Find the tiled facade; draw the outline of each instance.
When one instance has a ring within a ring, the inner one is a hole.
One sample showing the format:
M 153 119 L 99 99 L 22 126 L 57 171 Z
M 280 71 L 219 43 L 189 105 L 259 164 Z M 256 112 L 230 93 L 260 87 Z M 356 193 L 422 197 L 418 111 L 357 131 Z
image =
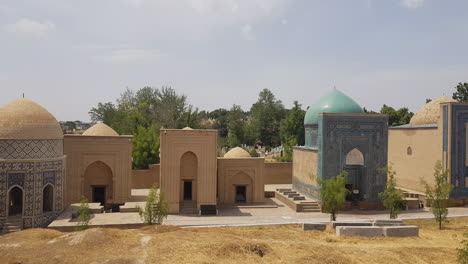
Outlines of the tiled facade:
M 26 140 L 19 140 L 5 139 L 0 141 L 0 159 L 11 160 L 38 159 L 51 158 L 55 158 L 63 156 L 63 140 L 57 139 L 48 139 Z
M 65 159 L 63 156 L 63 140 L 0 140 L 0 227 L 4 225 L 5 220 L 8 216 L 9 191 L 14 187 L 18 187 L 22 190 L 23 196 L 23 215 L 23 228 L 42 227 L 57 216 L 63 210 L 64 190 L 64 177 Z M 53 188 L 53 203 L 54 211 L 43 213 L 43 188 L 50 184 Z

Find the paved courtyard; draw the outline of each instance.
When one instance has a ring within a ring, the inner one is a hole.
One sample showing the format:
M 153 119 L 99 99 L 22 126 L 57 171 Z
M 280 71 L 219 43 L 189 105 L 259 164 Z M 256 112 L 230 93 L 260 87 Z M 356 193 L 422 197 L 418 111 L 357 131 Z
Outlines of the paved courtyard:
M 228 225 L 252 225 L 312 222 L 324 222 L 329 221 L 329 215 L 322 213 L 298 213 L 293 211 L 274 198 L 267 199 L 267 206 L 261 207 L 220 207 L 218 216 L 177 215 L 169 215 L 163 224 L 182 226 Z M 128 228 L 137 227 L 143 223 L 138 213 L 105 213 L 101 214 L 94 214 L 90 222 L 90 226 L 102 226 L 107 225 L 115 227 L 121 227 Z M 337 219 L 341 221 L 353 221 L 367 219 L 381 219 L 388 218 L 388 213 L 381 211 L 357 211 L 350 211 L 342 212 L 337 215 Z M 71 213 L 68 209 L 64 214 L 48 226 L 52 228 L 70 228 L 76 225 L 76 221 L 70 220 Z M 427 209 L 404 211 L 400 214 L 400 219 L 423 218 L 432 218 L 431 212 Z M 449 208 L 449 217 L 462 216 L 468 216 L 468 207 Z

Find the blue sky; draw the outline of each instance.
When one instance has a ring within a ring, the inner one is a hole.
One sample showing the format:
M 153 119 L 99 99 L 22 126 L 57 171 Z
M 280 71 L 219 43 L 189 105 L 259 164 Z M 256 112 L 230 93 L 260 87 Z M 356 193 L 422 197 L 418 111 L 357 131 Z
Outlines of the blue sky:
M 397 107 L 407 106 L 416 112 L 428 98 L 452 94 L 454 86 L 459 82 L 468 82 L 468 1 L 464 0 L 321 0 L 79 0 L 0 0 L 0 106 L 19 98 L 23 92 L 31 99 L 43 105 L 60 120 L 89 120 L 88 111 L 99 102 L 114 101 L 125 88 L 136 89 L 146 86 L 169 85 L 187 96 L 191 104 L 202 109 L 230 108 L 234 104 L 239 104 L 246 110 L 255 102 L 261 89 L 269 87 L 289 108 L 296 99 L 305 107 L 312 104 L 335 86 L 369 109 L 379 110 L 383 103 Z

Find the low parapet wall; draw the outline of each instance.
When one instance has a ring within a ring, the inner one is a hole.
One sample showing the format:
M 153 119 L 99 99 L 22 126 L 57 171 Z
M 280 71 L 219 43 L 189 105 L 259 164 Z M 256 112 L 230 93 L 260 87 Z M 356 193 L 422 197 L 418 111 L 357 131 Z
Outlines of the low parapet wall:
M 160 165 L 158 164 L 151 164 L 147 170 L 132 170 L 132 189 L 148 189 L 154 184 L 159 184 L 160 182 Z
M 292 162 L 266 162 L 265 164 L 265 168 L 264 175 L 265 173 L 264 182 L 266 184 L 291 184 L 292 182 L 292 172 L 293 168 L 292 166 Z

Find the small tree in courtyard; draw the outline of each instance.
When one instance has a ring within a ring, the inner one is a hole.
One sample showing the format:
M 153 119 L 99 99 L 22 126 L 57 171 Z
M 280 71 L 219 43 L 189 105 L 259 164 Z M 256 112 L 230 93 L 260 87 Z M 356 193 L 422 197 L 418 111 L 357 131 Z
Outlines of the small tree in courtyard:
M 442 168 L 442 165 L 440 161 L 437 161 L 435 165 L 434 172 L 434 186 L 430 186 L 428 183 L 424 182 L 426 189 L 426 195 L 427 201 L 431 207 L 431 210 L 435 218 L 439 225 L 439 230 L 443 229 L 442 228 L 442 222 L 445 221 L 448 214 L 448 202 L 449 196 L 453 188 L 453 186 L 448 182 L 448 178 L 451 172 L 447 169 Z
M 396 181 L 395 177 L 396 173 L 390 165 L 385 168 L 380 169 L 380 172 L 387 174 L 387 181 L 386 188 L 383 192 L 379 193 L 379 197 L 383 200 L 384 207 L 390 212 L 390 219 L 396 219 L 400 211 L 400 208 L 403 202 L 403 195 L 401 191 L 396 188 Z
M 326 180 L 319 179 L 318 182 L 321 186 L 320 195 L 321 201 L 321 205 L 324 211 L 330 214 L 331 221 L 336 221 L 336 213 L 340 208 L 346 201 L 346 197 L 349 193 L 349 190 L 345 188 L 346 180 L 349 174 L 345 171 L 344 171 L 338 175 Z
M 461 241 L 461 245 L 459 249 L 458 247 L 458 263 L 463 264 L 468 264 L 468 233 L 465 233 L 464 236 L 465 239 Z
M 91 212 L 89 208 L 88 200 L 87 199 L 83 197 L 80 203 L 80 206 L 78 212 L 78 223 L 75 230 L 80 231 L 88 229 L 88 225 L 91 217 Z
M 146 224 L 151 225 L 162 225 L 163 221 L 167 216 L 169 212 L 169 206 L 167 202 L 164 198 L 163 193 L 159 190 L 157 184 L 153 184 L 150 190 L 146 200 L 146 204 L 145 209 L 139 208 L 139 214 Z

